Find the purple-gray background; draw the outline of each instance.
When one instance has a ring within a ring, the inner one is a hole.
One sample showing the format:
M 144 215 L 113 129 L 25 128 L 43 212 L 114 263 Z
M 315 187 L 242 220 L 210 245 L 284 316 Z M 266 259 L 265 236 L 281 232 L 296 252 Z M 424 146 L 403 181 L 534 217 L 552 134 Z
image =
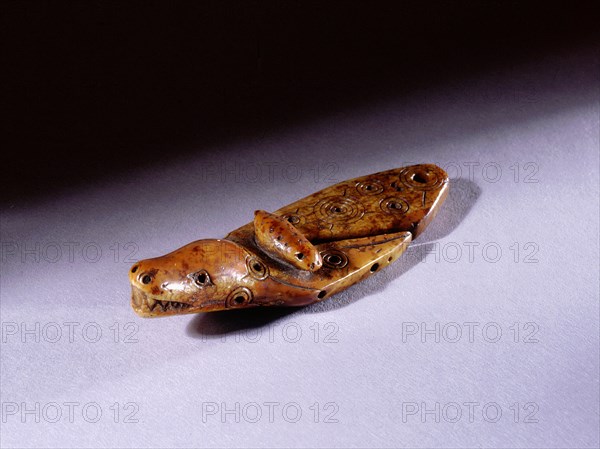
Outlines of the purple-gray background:
M 78 161 L 77 177 L 90 171 L 93 182 L 70 182 L 23 187 L 24 195 L 6 199 L 1 209 L 1 447 L 137 447 L 590 447 L 599 447 L 599 68 L 597 47 L 585 41 L 575 46 L 561 47 L 443 82 L 377 95 L 368 101 L 278 124 L 276 118 L 256 119 L 256 132 L 226 140 L 190 137 L 184 142 L 159 142 L 145 155 L 132 139 L 117 144 L 130 149 L 141 162 L 133 165 L 124 153 L 127 170 L 102 162 L 102 150 Z M 198 238 L 220 237 L 250 220 L 255 209 L 273 210 L 340 180 L 419 162 L 434 162 L 446 169 L 452 178 L 449 196 L 435 221 L 398 262 L 362 283 L 318 305 L 296 310 L 261 310 L 154 319 L 138 319 L 129 306 L 128 268 L 137 259 L 160 255 Z M 56 172 L 67 179 L 70 168 Z

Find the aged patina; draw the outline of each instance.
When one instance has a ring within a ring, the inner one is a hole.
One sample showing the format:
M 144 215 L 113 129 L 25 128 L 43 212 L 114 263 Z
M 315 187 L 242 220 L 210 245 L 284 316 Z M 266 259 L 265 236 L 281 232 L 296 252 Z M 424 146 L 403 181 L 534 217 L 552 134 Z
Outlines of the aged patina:
M 302 306 L 324 300 L 382 269 L 401 256 L 411 241 L 420 235 L 435 216 L 448 193 L 449 181 L 446 172 L 436 165 L 421 164 L 386 171 L 345 181 L 322 190 L 271 213 L 257 210 L 253 221 L 231 232 L 224 239 L 207 239 L 195 241 L 164 256 L 139 261 L 130 269 L 129 276 L 132 288 L 131 306 L 143 318 L 264 306 Z

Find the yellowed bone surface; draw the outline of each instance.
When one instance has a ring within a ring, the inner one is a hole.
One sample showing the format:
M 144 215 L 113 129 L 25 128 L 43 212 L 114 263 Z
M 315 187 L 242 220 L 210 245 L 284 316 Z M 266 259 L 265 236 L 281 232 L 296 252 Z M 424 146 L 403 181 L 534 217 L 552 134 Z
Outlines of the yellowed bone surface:
M 318 251 L 302 233 L 295 228 L 289 221 L 279 216 L 258 209 L 255 213 L 254 226 L 255 240 L 262 250 L 274 258 L 286 262 L 299 269 L 313 271 L 317 270 L 322 266 L 322 261 Z
M 161 257 L 142 260 L 131 267 L 129 276 L 132 287 L 132 308 L 141 316 L 150 317 L 264 306 L 302 306 L 323 300 L 379 271 L 397 259 L 433 219 L 448 193 L 448 175 L 440 168 L 431 164 L 422 164 L 387 171 L 348 180 L 322 190 L 271 213 L 257 210 L 253 221 L 231 232 L 223 239 L 198 240 Z

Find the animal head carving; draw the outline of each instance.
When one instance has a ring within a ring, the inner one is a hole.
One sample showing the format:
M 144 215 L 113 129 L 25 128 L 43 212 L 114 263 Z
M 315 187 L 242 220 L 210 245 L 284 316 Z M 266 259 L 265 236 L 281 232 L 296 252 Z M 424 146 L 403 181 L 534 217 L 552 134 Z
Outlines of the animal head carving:
M 252 303 L 253 297 L 251 287 L 257 277 L 249 275 L 266 269 L 265 265 L 236 243 L 225 240 L 209 239 L 196 241 L 166 255 L 160 257 L 142 260 L 132 266 L 129 275 L 132 291 L 132 306 L 139 315 L 147 317 L 220 310 L 232 307 L 245 307 Z

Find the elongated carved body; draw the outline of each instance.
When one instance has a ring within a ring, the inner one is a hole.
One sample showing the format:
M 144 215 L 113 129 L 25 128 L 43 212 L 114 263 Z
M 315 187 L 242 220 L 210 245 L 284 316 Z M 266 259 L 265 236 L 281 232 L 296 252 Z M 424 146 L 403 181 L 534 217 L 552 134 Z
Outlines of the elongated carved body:
M 436 165 L 424 164 L 390 170 L 342 182 L 313 194 L 274 212 L 256 211 L 254 221 L 231 232 L 223 239 L 198 240 L 164 256 L 140 261 L 131 268 L 129 275 L 132 288 L 132 307 L 140 316 L 149 317 L 263 306 L 302 306 L 323 300 L 360 281 L 396 260 L 433 219 L 447 195 L 449 186 L 447 174 Z

